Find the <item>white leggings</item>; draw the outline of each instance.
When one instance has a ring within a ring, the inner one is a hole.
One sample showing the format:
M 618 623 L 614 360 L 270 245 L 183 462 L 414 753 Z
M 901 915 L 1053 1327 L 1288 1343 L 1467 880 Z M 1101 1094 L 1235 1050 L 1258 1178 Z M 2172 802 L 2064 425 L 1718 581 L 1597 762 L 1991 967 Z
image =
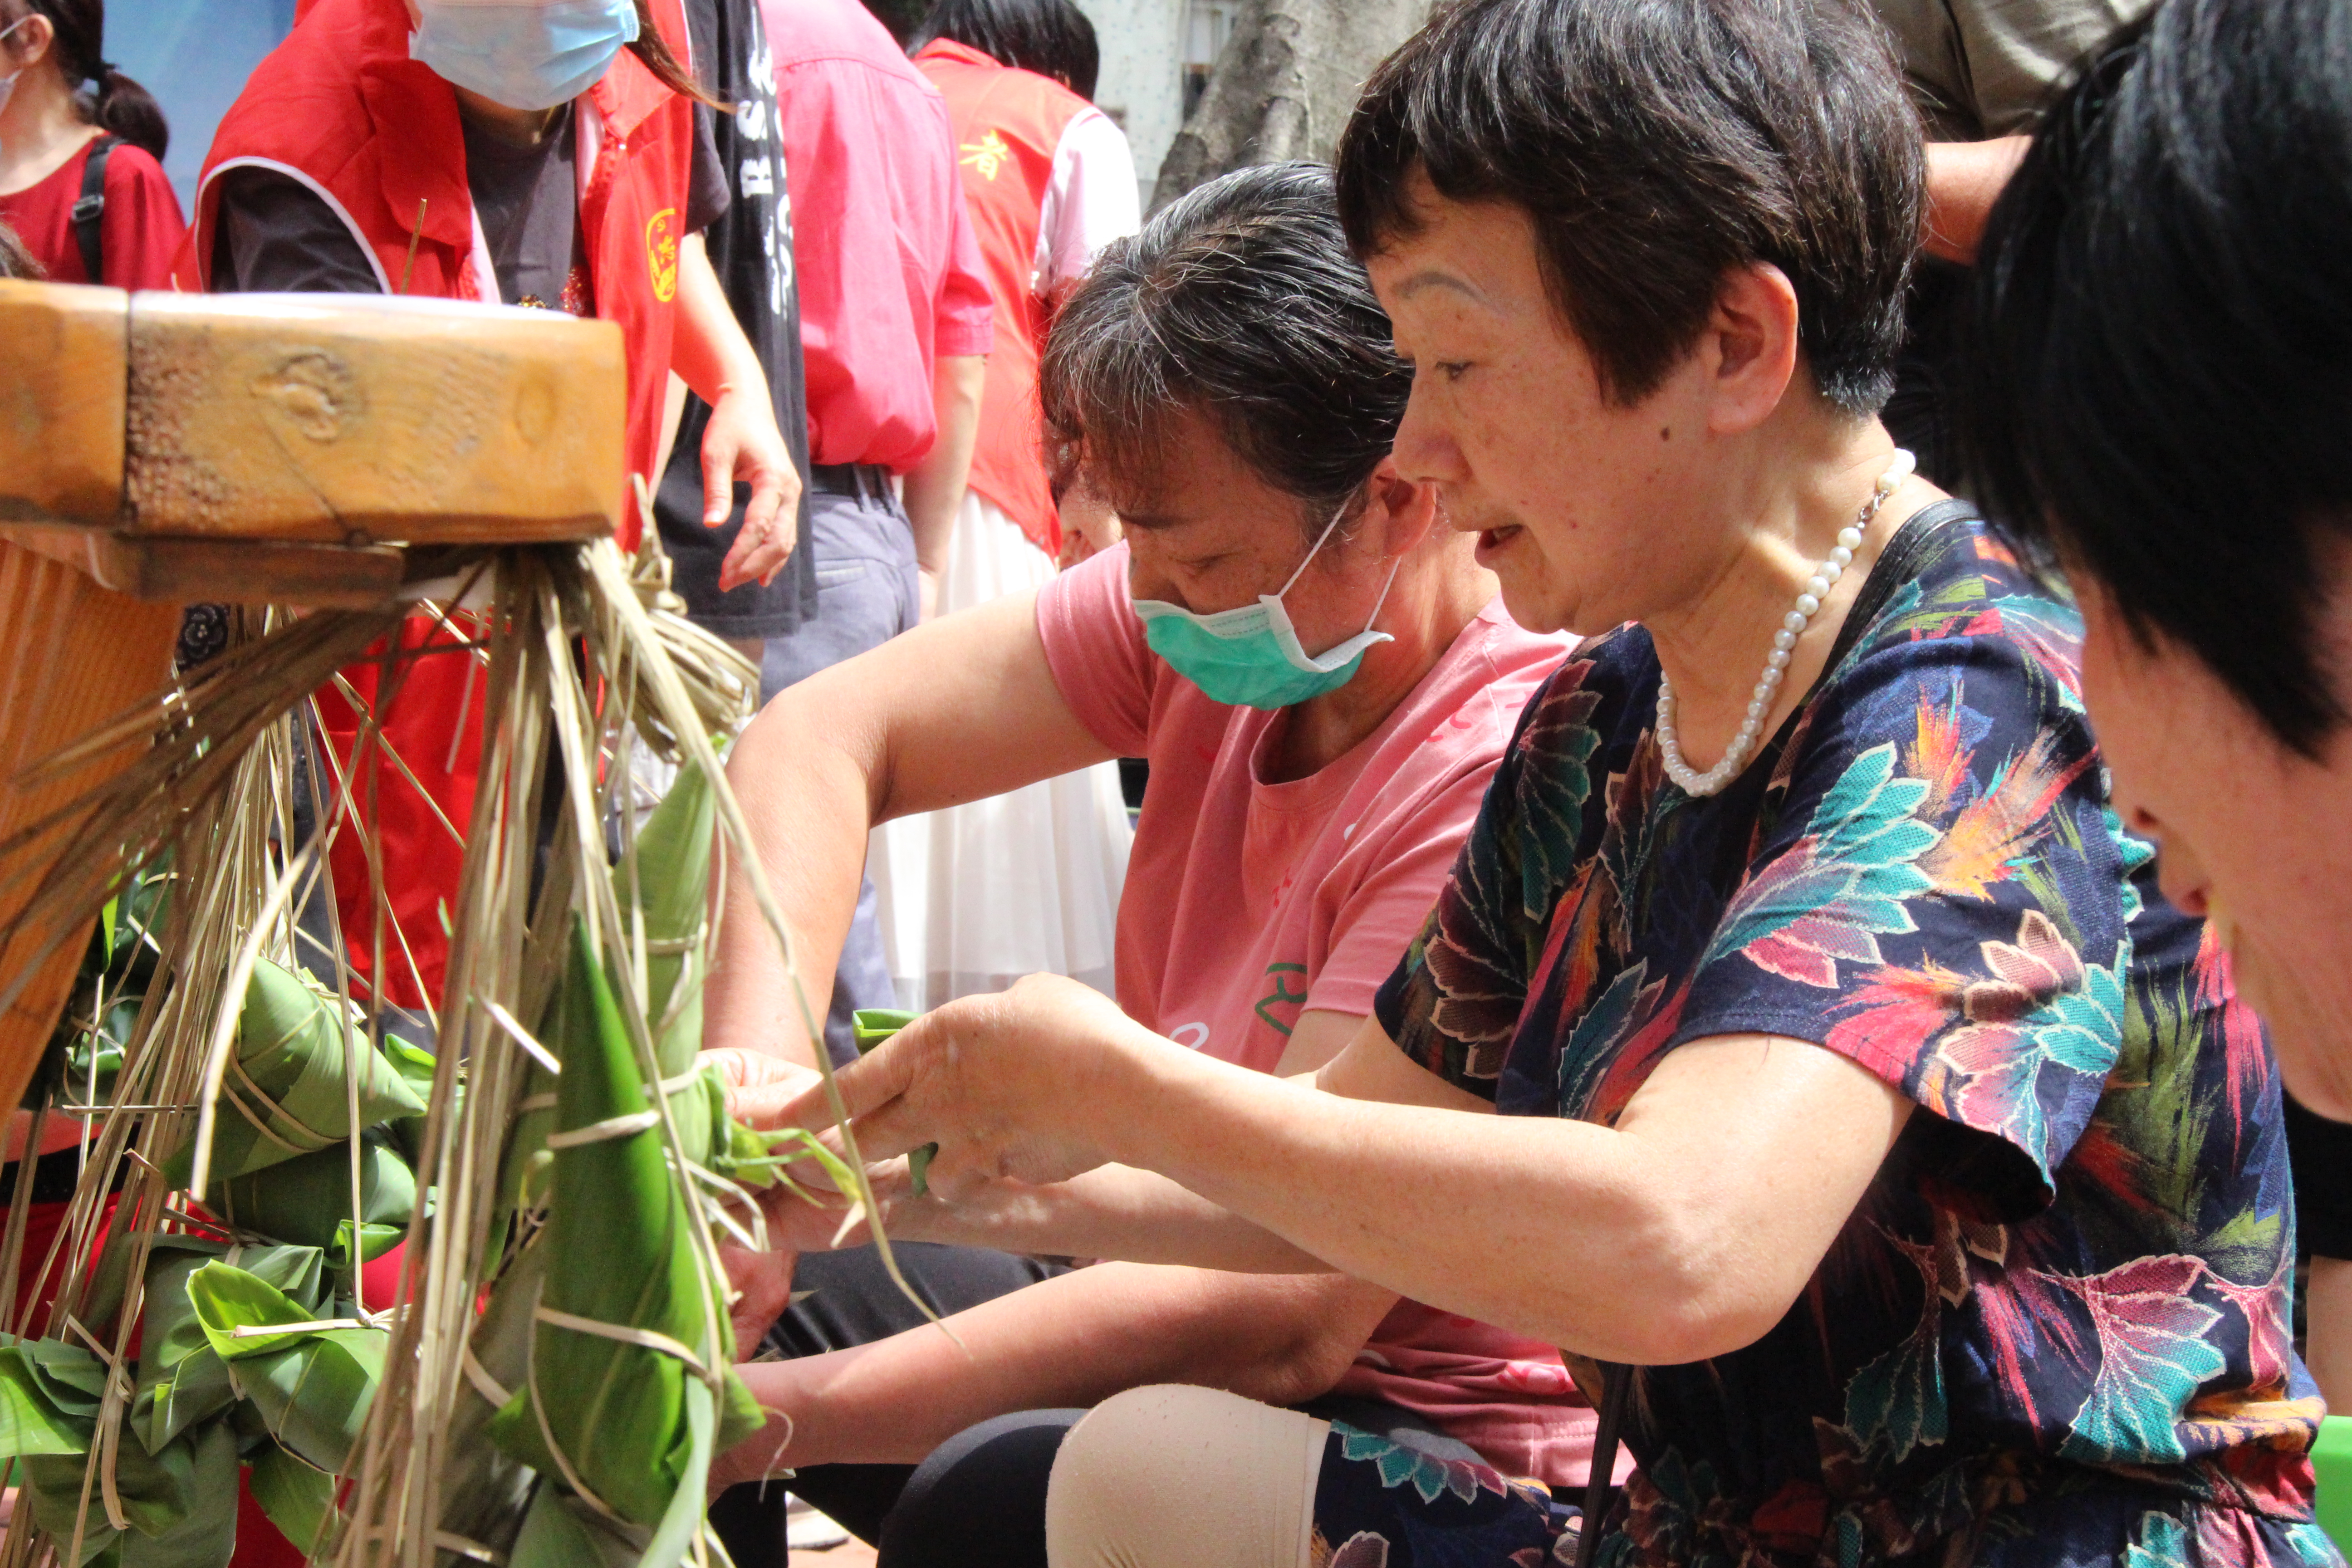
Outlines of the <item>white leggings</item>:
M 1046 1501 L 1047 1547 L 1051 1568 L 1310 1568 L 1315 1496 L 1329 1422 L 1214 1390 L 1180 1384 L 1131 1389 L 1102 1403 L 1069 1431 L 1054 1465 Z

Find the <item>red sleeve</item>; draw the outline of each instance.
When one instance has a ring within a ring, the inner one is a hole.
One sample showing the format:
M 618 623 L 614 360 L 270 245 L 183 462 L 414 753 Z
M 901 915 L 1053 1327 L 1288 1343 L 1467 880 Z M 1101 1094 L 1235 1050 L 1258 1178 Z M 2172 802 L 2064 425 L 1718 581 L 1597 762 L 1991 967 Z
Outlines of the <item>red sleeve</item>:
M 1056 576 L 1038 594 L 1037 624 L 1055 685 L 1077 718 L 1097 740 L 1121 756 L 1145 756 L 1157 677 L 1165 666 L 1150 652 L 1141 624 L 1131 609 L 1126 582 L 1128 551 L 1123 542 Z
M 942 280 L 933 351 L 937 356 L 987 355 L 993 347 L 993 304 L 975 233 L 969 217 L 950 138 L 950 176 L 954 187 L 950 207 L 952 226 L 950 263 Z
M 105 206 L 100 226 L 105 285 L 131 289 L 170 288 L 171 269 L 187 228 L 175 193 L 157 161 L 142 148 L 118 143 L 108 155 L 105 180 Z

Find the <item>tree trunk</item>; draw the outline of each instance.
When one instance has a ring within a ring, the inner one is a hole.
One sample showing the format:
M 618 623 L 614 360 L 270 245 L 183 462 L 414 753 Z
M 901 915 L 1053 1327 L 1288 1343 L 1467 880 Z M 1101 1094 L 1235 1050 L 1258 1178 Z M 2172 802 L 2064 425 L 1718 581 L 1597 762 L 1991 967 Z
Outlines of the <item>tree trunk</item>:
M 1203 99 L 1175 139 L 1162 163 L 1152 200 L 1155 209 L 1209 180 L 1240 166 L 1290 159 L 1329 161 L 1365 79 L 1383 58 L 1423 23 L 1432 8 L 1431 0 L 1250 0 L 1214 65 Z

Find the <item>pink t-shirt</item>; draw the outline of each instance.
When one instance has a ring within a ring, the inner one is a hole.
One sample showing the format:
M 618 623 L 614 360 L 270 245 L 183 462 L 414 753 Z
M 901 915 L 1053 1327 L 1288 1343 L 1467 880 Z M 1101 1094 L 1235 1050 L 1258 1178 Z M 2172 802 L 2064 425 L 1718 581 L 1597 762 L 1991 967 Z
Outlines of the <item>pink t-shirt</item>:
M 933 367 L 936 357 L 985 355 L 992 350 L 993 305 L 963 198 L 953 135 L 943 100 L 858 0 L 759 0 L 775 65 L 780 140 L 788 173 L 813 462 L 824 464 L 866 463 L 905 471 L 927 455 L 936 437 Z
M 1276 1068 L 1301 1011 L 1364 1015 L 1433 907 L 1527 700 L 1573 642 L 1524 632 L 1491 603 L 1375 733 L 1316 775 L 1275 784 L 1259 782 L 1258 759 L 1279 714 L 1217 704 L 1150 652 L 1127 592 L 1127 550 L 1120 545 L 1057 577 L 1039 595 L 1038 625 L 1055 686 L 1089 732 L 1120 754 L 1147 757 L 1151 772 L 1118 918 L 1118 1000 L 1131 1017 L 1186 1046 L 1262 1072 Z M 1390 1312 L 1333 1393 L 1381 1399 L 1426 1416 L 1507 1471 L 1559 1486 L 1582 1484 L 1595 1418 L 1570 1381 L 1556 1349 L 1407 1300 Z

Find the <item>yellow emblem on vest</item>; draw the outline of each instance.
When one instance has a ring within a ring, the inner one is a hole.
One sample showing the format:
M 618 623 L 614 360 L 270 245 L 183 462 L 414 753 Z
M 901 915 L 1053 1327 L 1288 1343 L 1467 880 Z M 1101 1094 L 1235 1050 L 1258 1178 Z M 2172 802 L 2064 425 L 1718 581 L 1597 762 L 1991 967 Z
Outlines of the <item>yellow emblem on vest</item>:
M 647 224 L 646 233 L 646 254 L 650 279 L 656 300 L 667 303 L 673 299 L 677 290 L 679 247 L 679 237 L 673 227 L 677 210 L 671 206 L 656 212 Z
M 990 129 L 978 142 L 962 144 L 961 163 L 974 168 L 985 179 L 993 183 L 1003 167 L 1013 159 L 1012 150 L 997 131 Z

